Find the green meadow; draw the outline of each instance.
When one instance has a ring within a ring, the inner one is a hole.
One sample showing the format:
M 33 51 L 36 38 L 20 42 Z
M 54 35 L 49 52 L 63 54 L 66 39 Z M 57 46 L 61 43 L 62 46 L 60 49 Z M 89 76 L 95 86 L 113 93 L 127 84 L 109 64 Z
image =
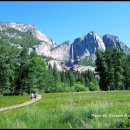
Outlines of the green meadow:
M 18 104 L 22 103 L 31 99 L 30 98 L 28 95 L 20 96 L 22 95 L 18 96 L 0 96 L 0 108 L 3 107 L 5 107 Z
M 11 110 L 0 112 L 0 128 L 130 128 L 130 91 L 95 91 L 93 92 L 81 92 L 59 93 L 46 93 L 42 94 L 42 99 L 39 101 L 28 106 Z M 12 104 L 23 102 L 29 99 L 31 97 L 27 96 L 23 96 L 19 97 L 20 96 L 10 97 L 2 97 L 1 95 L 0 100 L 0 107 L 3 107 L 4 101 L 6 106 L 10 105 L 10 99 L 12 103 Z M 1 101 L 2 98 L 2 103 Z

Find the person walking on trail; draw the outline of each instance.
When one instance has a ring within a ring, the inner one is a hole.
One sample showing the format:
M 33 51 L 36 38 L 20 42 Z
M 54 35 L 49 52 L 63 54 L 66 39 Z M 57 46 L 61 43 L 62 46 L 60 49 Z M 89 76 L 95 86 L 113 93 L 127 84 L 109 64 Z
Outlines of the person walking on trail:
M 34 93 L 31 93 L 31 99 L 34 99 Z
M 34 98 L 37 99 L 38 95 L 37 91 L 34 95 Z
M 38 98 L 38 92 L 36 92 L 36 98 Z

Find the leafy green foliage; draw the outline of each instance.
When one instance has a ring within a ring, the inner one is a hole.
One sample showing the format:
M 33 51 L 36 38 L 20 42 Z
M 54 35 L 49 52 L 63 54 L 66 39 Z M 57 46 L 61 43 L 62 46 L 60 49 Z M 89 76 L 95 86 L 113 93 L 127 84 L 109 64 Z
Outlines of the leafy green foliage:
M 84 85 L 80 83 L 76 83 L 73 87 L 73 88 L 76 92 L 83 91 L 87 90 L 85 86 Z
M 20 49 L 22 50 L 15 48 L 17 47 L 12 47 L 5 45 L 1 46 L 0 47 L 0 82 L 0 93 L 6 95 L 17 95 L 21 94 L 25 92 L 29 93 L 34 89 L 41 89 L 43 86 L 46 70 L 46 65 L 43 59 L 35 53 L 33 51 L 29 56 L 28 51 L 28 49 L 26 48 Z
M 29 94 L 34 91 L 42 91 L 48 93 L 53 92 L 60 92 L 81 91 L 85 91 L 88 85 L 95 77 L 94 73 L 88 70 L 88 71 L 80 73 L 81 72 L 73 72 L 72 70 L 68 70 L 59 72 L 56 67 L 56 64 L 52 69 L 51 65 L 47 66 L 45 57 L 40 56 L 34 51 L 29 54 L 28 48 L 26 47 L 19 49 L 13 46 L 5 45 L 1 45 L 0 48 L 0 82 L 0 94 L 7 95 L 17 95 L 25 93 Z
M 14 84 L 16 72 L 17 66 L 18 65 L 17 62 L 17 55 L 19 52 L 15 47 L 11 47 L 4 45 L 2 46 L 0 46 L 0 73 L 1 71 L 0 76 L 0 92 L 4 94 L 5 93 L 9 93 L 13 94 L 15 90 L 15 88 Z
M 99 90 L 99 85 L 97 81 L 98 80 L 94 80 L 88 84 L 90 85 L 88 86 L 90 91 L 94 91 Z
M 129 73 L 130 67 L 129 55 L 126 55 L 125 53 L 118 51 L 120 50 L 114 49 L 107 49 L 104 52 L 99 50 L 96 54 L 97 55 L 96 64 L 96 71 L 99 76 L 100 76 L 100 80 L 99 83 L 102 90 L 119 90 L 128 89 L 128 88 L 130 85 Z
M 21 45 L 23 47 L 32 47 L 32 46 L 40 44 L 40 41 L 37 39 L 33 37 L 27 32 L 22 32 L 13 28 L 9 28 L 6 30 L 4 30 L 0 32 L 0 44 L 3 45 L 3 44 L 7 45 L 11 43 L 18 45 Z

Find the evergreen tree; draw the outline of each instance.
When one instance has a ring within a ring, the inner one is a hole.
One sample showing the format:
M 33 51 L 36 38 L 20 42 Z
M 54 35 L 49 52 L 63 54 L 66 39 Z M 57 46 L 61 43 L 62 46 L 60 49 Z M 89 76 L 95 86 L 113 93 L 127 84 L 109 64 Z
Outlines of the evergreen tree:
M 113 59 L 112 57 L 113 60 L 115 72 L 114 74 L 115 80 L 115 89 L 124 89 L 124 76 L 123 73 L 124 75 L 124 71 L 123 64 L 125 63 L 123 63 L 125 59 L 124 60 L 124 56 L 123 53 L 116 49 L 113 49 L 113 56 L 112 54 Z
M 96 52 L 96 58 L 97 56 L 96 63 L 96 71 L 97 73 L 100 77 L 99 85 L 100 85 L 101 90 L 108 90 L 107 79 L 107 67 L 105 59 L 105 55 L 103 51 L 99 50 Z
M 23 93 L 23 92 L 27 85 L 27 79 L 29 71 L 30 66 L 29 62 L 30 64 L 28 50 L 27 48 L 23 48 L 20 53 L 18 59 L 19 66 L 17 68 L 17 72 L 15 82 L 16 82 L 15 85 L 16 83 L 15 94 L 18 94 Z
M 30 60 L 28 74 L 26 85 L 28 86 L 28 92 L 31 92 L 33 90 L 40 90 L 44 88 L 46 86 L 44 86 L 46 78 L 47 68 L 47 67 L 44 60 L 39 56 L 35 53 L 37 52 L 32 52 L 30 55 Z
M 0 81 L 1 79 L 0 85 L 0 89 L 1 93 L 6 94 L 13 94 L 15 89 L 15 85 L 14 82 L 16 69 L 17 61 L 17 56 L 18 50 L 14 47 L 12 47 L 5 45 L 1 46 L 0 47 Z
M 62 71 L 61 74 L 61 82 L 66 83 L 65 71 Z
M 124 68 L 125 64 L 124 64 L 126 60 L 126 55 L 122 52 L 117 49 L 106 49 L 106 51 L 105 52 L 98 50 L 96 54 L 97 58 L 96 63 L 96 71 L 97 73 L 100 77 L 100 81 L 99 81 L 101 89 L 104 90 L 111 90 L 120 89 L 124 89 L 125 85 L 125 83 L 127 80 L 126 78 L 125 80 L 124 73 L 125 68 L 124 70 Z M 127 75 L 126 71 L 125 74 Z
M 85 77 L 84 79 L 84 75 L 85 74 L 81 73 L 81 83 L 85 86 L 86 86 Z
M 124 62 L 124 83 L 125 89 L 130 89 L 130 55 L 126 55 L 126 60 Z

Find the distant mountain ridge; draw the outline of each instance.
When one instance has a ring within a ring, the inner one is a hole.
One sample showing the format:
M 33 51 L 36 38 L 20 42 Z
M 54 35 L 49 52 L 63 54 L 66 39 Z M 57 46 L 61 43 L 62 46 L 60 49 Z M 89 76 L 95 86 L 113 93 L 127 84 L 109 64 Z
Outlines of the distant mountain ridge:
M 107 48 L 117 48 L 122 51 L 126 53 L 130 53 L 130 48 L 129 48 L 122 42 L 121 42 L 117 36 L 106 34 L 104 36 L 100 36 L 97 32 L 92 31 L 85 35 L 77 38 L 72 42 L 68 40 L 59 45 L 56 44 L 53 40 L 48 37 L 34 26 L 35 25 L 17 23 L 13 22 L 9 23 L 10 22 L 6 23 L 0 23 L 0 44 L 6 43 L 7 44 L 14 45 L 20 48 L 24 43 L 24 45 L 28 45 L 30 51 L 34 50 L 36 51 L 38 55 L 42 55 L 48 57 L 52 57 L 53 60 L 51 60 L 47 63 L 52 65 L 56 64 L 59 70 L 67 69 L 72 68 L 80 71 L 80 67 L 81 68 L 85 71 L 85 67 L 86 65 L 86 70 L 89 69 L 94 70 L 94 62 L 96 58 L 95 53 L 97 49 L 105 50 Z

